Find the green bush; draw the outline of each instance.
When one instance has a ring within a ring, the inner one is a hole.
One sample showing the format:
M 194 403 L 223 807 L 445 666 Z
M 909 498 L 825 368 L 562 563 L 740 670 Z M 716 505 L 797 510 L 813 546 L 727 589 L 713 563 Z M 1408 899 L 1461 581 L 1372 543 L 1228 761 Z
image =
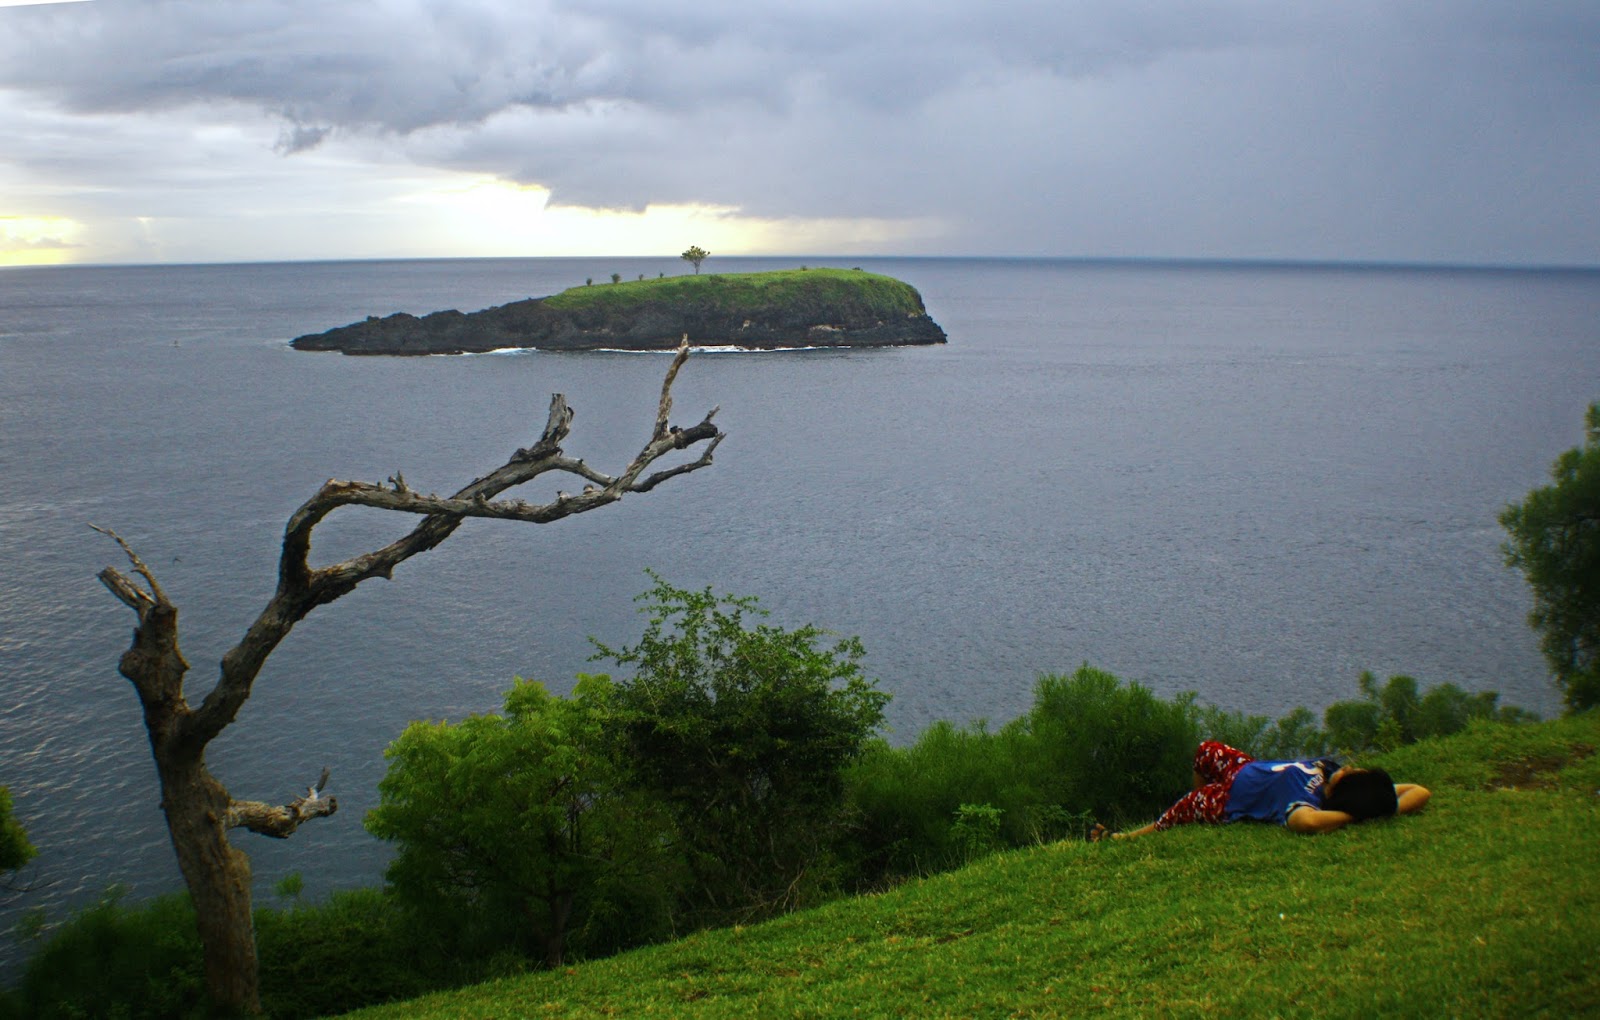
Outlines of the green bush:
M 1330 745 L 1347 752 L 1363 750 L 1376 746 L 1379 732 L 1383 719 L 1381 705 L 1374 701 L 1345 701 L 1332 704 L 1324 710 L 1324 722 Z
M 1111 674 L 1085 665 L 1071 676 L 1045 675 L 1036 684 L 1034 706 L 1024 721 L 1034 742 L 1035 768 L 1043 768 L 1042 789 L 1056 793 L 1050 800 L 1105 818 L 1143 817 L 1164 808 L 1189 785 L 1197 729 L 1190 694 L 1166 702 L 1136 682 L 1124 684 Z
M 857 883 L 870 886 L 893 876 L 928 874 L 959 865 L 966 856 L 952 822 L 964 803 L 991 806 L 1000 812 L 999 835 L 1008 846 L 1035 841 L 1037 824 L 1060 820 L 1040 814 L 1044 795 L 1032 787 L 1032 775 L 1022 768 L 1028 756 L 1020 726 L 1015 723 L 996 735 L 981 720 L 962 728 L 940 720 L 926 728 L 911 745 L 897 748 L 876 740 L 850 768 L 847 776 L 856 818 L 850 852 Z
M 1264 715 L 1249 715 L 1212 706 L 1204 706 L 1195 709 L 1199 739 L 1219 741 L 1244 751 L 1261 760 L 1295 760 L 1318 757 L 1327 749 L 1328 736 L 1317 724 L 1317 715 L 1300 705 L 1275 721 Z
M 675 843 L 690 877 L 682 897 L 688 925 L 744 919 L 795 906 L 826 893 L 833 848 L 845 825 L 847 804 L 843 773 L 879 727 L 887 698 L 860 671 L 861 643 L 851 638 L 820 648 L 825 633 L 812 625 L 790 630 L 745 620 L 766 615 L 755 599 L 676 589 L 651 573 L 655 587 L 639 597 L 650 620 L 638 645 L 614 649 L 596 641 L 597 656 L 633 670 L 633 676 L 616 683 L 612 701 L 619 756 L 636 790 L 664 808 L 674 820 Z
M 952 837 L 959 848 L 963 861 L 968 863 L 999 850 L 1002 844 L 1000 836 L 1002 812 L 997 808 L 987 804 L 963 804 L 958 807 L 951 827 Z
M 409 922 L 392 898 L 375 889 L 335 892 L 327 903 L 282 910 L 262 907 L 254 913 L 265 1014 L 279 1020 L 326 1016 L 491 976 L 481 959 L 458 954 Z M 73 915 L 45 937 L 28 962 L 17 987 L 0 1004 L 0 1018 L 181 1018 L 206 1016 L 201 954 L 193 911 L 186 894 L 164 896 L 133 906 L 124 906 L 122 889 L 113 888 L 97 903 Z
M 1405 675 L 1393 676 L 1380 688 L 1373 674 L 1364 670 L 1357 682 L 1362 699 L 1338 702 L 1328 706 L 1323 715 L 1328 748 L 1351 754 L 1375 750 L 1392 750 L 1427 738 L 1445 736 L 1462 731 L 1474 720 L 1514 723 L 1536 720 L 1536 716 L 1513 706 L 1499 707 L 1497 692 L 1469 694 L 1451 682 L 1438 685 L 1419 695 L 1417 680 Z
M 481 956 L 509 949 L 554 966 L 561 962 L 575 933 L 579 951 L 607 951 L 654 937 L 668 925 L 660 910 L 646 911 L 649 893 L 671 869 L 664 862 L 664 819 L 628 785 L 627 773 L 614 760 L 607 730 L 613 723 L 609 680 L 583 677 L 570 698 L 551 697 L 540 684 L 518 680 L 505 697 L 505 715 L 476 715 L 457 723 L 412 723 L 385 753 L 391 764 L 379 787 L 382 802 L 366 816 L 368 831 L 399 846 L 386 877 L 396 896 L 422 926 L 455 947 Z M 629 916 L 630 932 L 599 923 L 601 916 Z M 610 901 L 624 895 L 628 909 L 620 912 Z
M 32 955 L 12 996 L 19 1015 L 44 1020 L 114 1017 L 124 1020 L 201 1017 L 206 1013 L 201 967 L 201 951 L 193 913 L 186 895 L 164 896 L 135 909 L 121 905 L 126 889 L 114 886 L 96 903 L 64 921 Z
M 414 997 L 428 991 L 483 979 L 489 975 L 480 958 L 464 957 L 413 924 L 393 897 L 376 888 L 335 892 L 326 903 L 284 909 L 258 908 L 255 917 L 264 1012 L 278 1020 L 335 1015 L 376 1003 Z

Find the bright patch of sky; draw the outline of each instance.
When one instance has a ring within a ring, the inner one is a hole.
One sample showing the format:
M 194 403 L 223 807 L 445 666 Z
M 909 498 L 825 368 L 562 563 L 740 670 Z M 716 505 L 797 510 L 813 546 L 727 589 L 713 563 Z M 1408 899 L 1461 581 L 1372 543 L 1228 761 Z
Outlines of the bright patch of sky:
M 1258 0 L 1015 0 L 1011 3 L 706 0 L 678 6 L 651 0 L 116 0 L 22 5 L 0 5 L 0 263 L 198 261 L 477 255 L 672 255 L 695 243 L 722 254 L 939 254 L 1306 259 L 1600 265 L 1600 6 L 1586 0 L 1514 5 L 1483 0 L 1357 0 L 1337 5 Z

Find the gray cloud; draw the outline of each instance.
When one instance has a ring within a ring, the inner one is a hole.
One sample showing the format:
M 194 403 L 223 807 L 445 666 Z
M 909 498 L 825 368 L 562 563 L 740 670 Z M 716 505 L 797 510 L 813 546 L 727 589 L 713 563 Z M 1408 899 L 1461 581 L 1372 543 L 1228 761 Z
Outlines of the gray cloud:
M 281 154 L 288 155 L 313 149 L 323 141 L 332 131 L 332 127 L 307 125 L 296 123 L 284 128 L 274 149 Z
M 480 172 L 551 187 L 557 202 L 623 209 L 676 201 L 732 205 L 757 216 L 937 217 L 953 225 L 942 249 L 989 252 L 1600 261 L 1600 210 L 1589 180 L 1599 152 L 1600 14 L 1592 3 L 1527 5 L 1419 0 L 1321 5 L 1256 2 L 837 2 L 777 5 L 711 0 L 678 6 L 635 0 L 392 3 L 124 1 L 8 9 L 0 18 L 0 87 L 70 118 L 167 117 L 173 124 L 277 124 L 268 145 L 290 161 L 331 146 L 381 145 L 420 165 Z M 70 149 L 24 145 L 0 159 L 61 173 L 75 158 L 89 164 L 103 157 L 78 138 Z

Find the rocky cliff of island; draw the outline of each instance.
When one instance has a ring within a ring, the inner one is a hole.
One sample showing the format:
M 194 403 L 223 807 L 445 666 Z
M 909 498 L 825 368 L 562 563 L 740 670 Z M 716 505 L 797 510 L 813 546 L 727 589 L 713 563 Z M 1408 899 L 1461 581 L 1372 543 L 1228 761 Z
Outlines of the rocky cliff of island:
M 468 313 L 450 309 L 420 316 L 397 312 L 291 340 L 295 349 L 377 355 L 455 354 L 519 348 L 559 351 L 596 350 L 672 350 L 686 337 L 691 345 L 767 349 L 823 347 L 873 347 L 945 343 L 946 333 L 930 318 L 915 287 L 889 277 L 860 270 L 816 269 L 757 273 L 693 275 L 579 286 L 546 298 L 532 298 Z

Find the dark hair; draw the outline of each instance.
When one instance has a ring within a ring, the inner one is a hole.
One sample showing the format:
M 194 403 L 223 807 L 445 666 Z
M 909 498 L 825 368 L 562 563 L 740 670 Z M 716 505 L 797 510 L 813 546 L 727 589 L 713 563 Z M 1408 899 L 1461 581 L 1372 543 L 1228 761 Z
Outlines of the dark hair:
M 1391 816 L 1397 813 L 1398 800 L 1391 777 L 1382 769 L 1353 769 L 1343 776 L 1324 800 L 1324 809 L 1348 813 L 1358 821 Z

